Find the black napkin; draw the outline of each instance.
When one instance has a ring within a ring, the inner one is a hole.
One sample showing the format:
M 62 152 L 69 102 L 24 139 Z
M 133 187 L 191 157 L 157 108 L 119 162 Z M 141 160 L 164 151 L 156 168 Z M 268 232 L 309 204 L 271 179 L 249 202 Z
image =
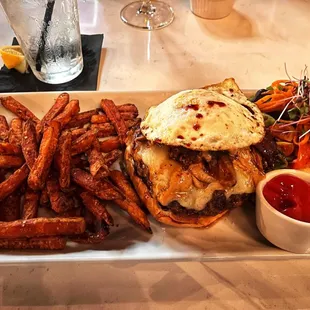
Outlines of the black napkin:
M 29 68 L 30 74 L 22 74 L 13 69 L 9 71 L 4 65 L 0 71 L 0 92 L 25 92 L 48 91 L 62 91 L 83 90 L 85 91 L 97 89 L 97 79 L 99 68 L 101 51 L 103 39 L 103 34 L 98 34 L 94 35 L 81 35 L 82 49 L 84 64 L 84 68 L 80 75 L 73 80 L 69 82 L 55 85 L 43 83 L 36 78 Z M 12 45 L 18 45 L 16 38 L 14 38 Z

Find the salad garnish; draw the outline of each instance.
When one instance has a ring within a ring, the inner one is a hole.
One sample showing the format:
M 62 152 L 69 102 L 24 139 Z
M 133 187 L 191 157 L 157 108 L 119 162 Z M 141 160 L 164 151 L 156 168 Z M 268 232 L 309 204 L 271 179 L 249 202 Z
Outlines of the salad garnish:
M 298 167 L 297 169 L 310 168 L 310 82 L 308 76 L 308 69 L 306 66 L 301 75 L 300 79 L 288 76 L 289 79 L 276 80 L 267 88 L 257 92 L 252 101 L 255 102 L 264 115 L 265 125 L 267 129 L 276 140 L 278 146 L 286 157 L 291 166 Z

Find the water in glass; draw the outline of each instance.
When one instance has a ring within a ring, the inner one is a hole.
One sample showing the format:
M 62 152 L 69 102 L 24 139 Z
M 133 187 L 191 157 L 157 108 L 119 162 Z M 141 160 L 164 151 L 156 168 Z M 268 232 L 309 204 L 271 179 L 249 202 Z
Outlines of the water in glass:
M 73 79 L 79 75 L 83 68 L 83 58 L 82 54 L 78 11 L 77 0 L 0 0 L 4 11 L 31 68 L 35 76 L 42 81 L 51 84 L 57 84 L 67 82 Z

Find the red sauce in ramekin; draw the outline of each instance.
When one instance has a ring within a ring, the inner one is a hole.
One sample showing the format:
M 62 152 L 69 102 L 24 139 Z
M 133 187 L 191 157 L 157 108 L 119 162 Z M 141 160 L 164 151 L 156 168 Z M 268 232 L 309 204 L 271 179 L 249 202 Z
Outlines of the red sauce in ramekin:
M 310 183 L 307 182 L 295 176 L 288 174 L 283 174 L 273 178 L 267 183 L 263 189 L 263 194 L 265 198 L 271 206 L 280 212 L 294 219 L 301 221 L 310 223 Z

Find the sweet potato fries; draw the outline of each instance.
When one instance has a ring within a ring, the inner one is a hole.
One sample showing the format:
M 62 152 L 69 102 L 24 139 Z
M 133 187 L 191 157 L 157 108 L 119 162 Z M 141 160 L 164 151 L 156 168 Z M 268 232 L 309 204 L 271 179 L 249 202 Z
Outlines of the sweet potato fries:
M 0 115 L 0 249 L 21 249 L 60 250 L 65 248 L 68 240 L 84 244 L 96 244 L 104 241 L 115 222 L 109 212 L 111 204 L 119 207 L 148 232 L 152 232 L 146 215 L 142 209 L 140 200 L 130 182 L 122 172 L 111 167 L 117 160 L 121 159 L 127 131 L 132 127 L 140 123 L 136 106 L 132 104 L 116 106 L 112 100 L 103 99 L 97 109 L 80 112 L 79 100 L 71 99 L 68 93 L 62 93 L 56 99 L 49 111 L 41 120 L 20 102 L 11 96 L 0 98 L 1 105 L 17 116 L 8 124 L 6 116 Z M 41 216 L 42 210 L 53 216 Z

